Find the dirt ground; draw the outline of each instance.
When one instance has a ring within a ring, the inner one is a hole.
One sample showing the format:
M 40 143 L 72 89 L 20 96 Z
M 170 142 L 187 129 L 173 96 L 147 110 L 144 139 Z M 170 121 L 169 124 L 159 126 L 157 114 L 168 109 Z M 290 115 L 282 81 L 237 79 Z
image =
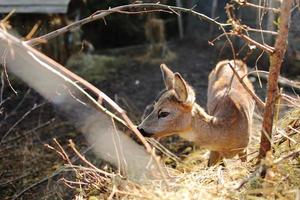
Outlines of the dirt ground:
M 1 107 L 0 117 L 1 135 L 2 137 L 7 134 L 7 136 L 0 146 L 0 199 L 10 199 L 17 197 L 20 199 L 69 199 L 73 192 L 67 188 L 58 180 L 63 177 L 69 177 L 68 172 L 62 173 L 60 170 L 63 164 L 55 152 L 50 150 L 43 145 L 45 144 L 52 143 L 52 138 L 56 138 L 65 146 L 68 139 L 73 139 L 81 151 L 84 151 L 88 146 L 83 136 L 74 130 L 73 126 L 54 108 L 41 97 L 33 91 L 29 91 L 26 95 L 27 87 L 18 83 L 15 88 L 20 92 L 18 96 L 13 95 L 13 94 L 6 84 L 5 88 L 4 99 L 9 98 Z M 164 87 L 159 66 L 164 60 L 153 61 L 142 56 L 146 47 L 139 47 L 139 49 L 125 49 L 105 52 L 109 55 L 122 56 L 127 56 L 126 65 L 120 67 L 114 72 L 109 74 L 105 80 L 97 83 L 97 87 L 114 99 L 124 108 L 126 109 L 130 117 L 136 122 L 138 122 L 144 108 L 154 100 L 156 96 Z M 197 101 L 200 105 L 205 107 L 206 102 L 207 84 L 208 75 L 219 59 L 219 54 L 212 47 L 196 44 L 189 41 L 178 41 L 169 44 L 170 51 L 175 55 L 174 59 L 165 62 L 174 71 L 180 72 L 195 90 L 197 95 Z M 101 166 L 101 161 L 96 160 L 89 152 L 85 155 L 95 163 Z M 263 90 L 258 89 L 258 84 L 255 84 L 259 95 Z M 36 108 L 33 104 L 42 105 Z

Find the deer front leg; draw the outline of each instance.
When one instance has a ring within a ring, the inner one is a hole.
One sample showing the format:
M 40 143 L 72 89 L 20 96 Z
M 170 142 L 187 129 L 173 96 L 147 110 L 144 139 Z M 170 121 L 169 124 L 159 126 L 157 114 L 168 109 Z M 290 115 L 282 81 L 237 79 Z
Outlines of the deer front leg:
M 208 163 L 208 167 L 210 167 L 217 164 L 218 162 L 222 160 L 222 157 L 220 153 L 216 151 L 210 151 L 210 153 Z

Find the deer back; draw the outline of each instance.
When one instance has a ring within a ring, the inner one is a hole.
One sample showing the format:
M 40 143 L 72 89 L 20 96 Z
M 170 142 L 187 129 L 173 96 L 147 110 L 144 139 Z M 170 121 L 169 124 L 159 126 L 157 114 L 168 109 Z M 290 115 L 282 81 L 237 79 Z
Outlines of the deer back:
M 250 131 L 250 127 L 252 123 L 252 118 L 254 107 L 254 101 L 250 94 L 246 90 L 235 75 L 229 64 L 230 63 L 232 67 L 234 67 L 238 74 L 242 78 L 244 82 L 251 91 L 254 91 L 252 84 L 246 76 L 247 72 L 247 65 L 243 61 L 239 60 L 225 60 L 219 62 L 209 76 L 208 97 L 207 105 L 208 113 L 209 114 L 228 121 L 229 119 L 231 123 L 237 123 L 237 126 L 249 129 L 248 132 Z

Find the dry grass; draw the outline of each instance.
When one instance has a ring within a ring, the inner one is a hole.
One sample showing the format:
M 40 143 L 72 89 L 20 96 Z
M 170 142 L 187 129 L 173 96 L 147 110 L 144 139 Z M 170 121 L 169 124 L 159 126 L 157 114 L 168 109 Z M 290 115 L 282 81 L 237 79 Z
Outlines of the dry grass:
M 254 135 L 249 148 L 250 158 L 249 162 L 244 163 L 236 159 L 225 160 L 225 166 L 206 167 L 208 155 L 206 150 L 200 149 L 194 150 L 184 160 L 179 160 L 170 154 L 161 157 L 165 163 L 173 163 L 165 165 L 169 176 L 167 183 L 161 180 L 149 180 L 147 183 L 141 184 L 134 183 L 122 178 L 118 175 L 113 174 L 113 178 L 104 178 L 103 174 L 99 173 L 92 174 L 88 168 L 77 170 L 77 180 L 71 185 L 78 191 L 74 199 L 88 199 L 92 200 L 101 199 L 185 199 L 300 199 L 300 160 L 299 155 L 300 147 L 299 143 L 300 119 L 300 109 L 294 109 L 277 122 L 276 136 L 273 145 L 274 153 L 269 155 L 261 164 L 256 165 L 257 160 L 255 158 L 259 143 L 259 120 L 255 120 Z M 289 136 L 287 137 L 282 134 L 283 132 Z M 172 167 L 175 163 L 176 167 Z

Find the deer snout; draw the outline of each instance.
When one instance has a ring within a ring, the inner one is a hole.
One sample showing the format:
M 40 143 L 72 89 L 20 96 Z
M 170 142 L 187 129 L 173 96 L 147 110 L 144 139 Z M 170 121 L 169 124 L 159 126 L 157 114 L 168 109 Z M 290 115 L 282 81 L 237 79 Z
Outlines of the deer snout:
M 152 134 L 147 132 L 142 128 L 138 126 L 137 128 L 144 137 L 151 137 L 152 135 Z

